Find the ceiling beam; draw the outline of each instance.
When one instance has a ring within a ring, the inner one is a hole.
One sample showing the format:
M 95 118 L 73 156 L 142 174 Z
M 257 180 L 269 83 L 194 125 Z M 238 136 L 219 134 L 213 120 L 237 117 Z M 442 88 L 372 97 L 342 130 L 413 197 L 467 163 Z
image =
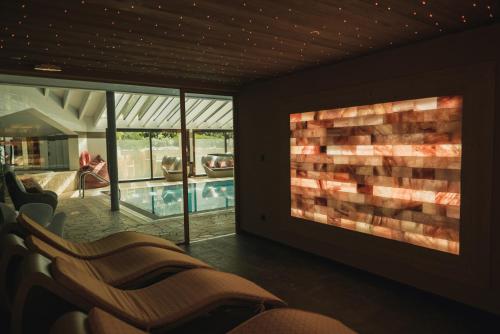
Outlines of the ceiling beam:
M 210 100 L 204 99 L 204 100 L 206 103 L 204 107 L 197 111 L 197 113 L 190 113 L 192 114 L 186 116 L 186 126 L 188 127 L 198 118 L 207 111 L 211 107 L 218 101 L 216 100 Z
M 144 114 L 148 112 L 148 110 L 152 107 L 154 103 L 159 97 L 160 96 L 147 96 L 142 105 L 137 111 L 134 116 L 135 117 L 131 117 L 129 123 L 128 121 L 127 127 L 130 127 L 132 123 L 136 120 L 140 119 Z
M 73 90 L 71 89 L 66 89 L 63 96 L 63 100 L 62 107 L 63 109 L 67 109 L 69 105 L 69 100 L 70 102 L 71 97 L 73 94 Z
M 78 118 L 81 119 L 87 114 L 90 109 L 89 106 L 90 101 L 91 103 L 93 96 L 93 92 L 91 91 L 87 91 L 89 92 L 86 92 L 79 109 L 78 112 Z
M 209 108 L 203 113 L 200 113 L 198 116 L 191 120 L 192 124 L 191 123 L 192 128 L 198 128 L 200 124 L 204 122 L 206 118 L 204 117 L 203 117 L 205 112 L 207 113 L 209 112 L 211 116 L 220 110 L 230 102 L 226 100 L 219 100 L 215 103 L 220 102 L 220 105 L 213 105 Z
M 97 126 L 97 124 L 101 119 L 102 115 L 106 112 L 106 95 L 103 95 L 98 105 L 96 114 L 94 116 L 94 126 Z M 107 125 L 106 126 L 107 128 Z
M 159 109 L 163 108 L 166 104 L 168 104 L 171 98 L 170 97 L 160 96 L 157 101 L 155 101 L 154 105 L 143 115 L 139 119 L 139 125 L 142 127 L 146 126 L 146 125 L 149 121 L 156 113 Z
M 128 127 L 136 117 L 143 109 L 145 107 L 146 103 L 148 100 L 148 96 L 142 95 L 138 100 L 128 114 L 124 115 L 123 120 L 125 123 L 126 121 L 126 126 Z

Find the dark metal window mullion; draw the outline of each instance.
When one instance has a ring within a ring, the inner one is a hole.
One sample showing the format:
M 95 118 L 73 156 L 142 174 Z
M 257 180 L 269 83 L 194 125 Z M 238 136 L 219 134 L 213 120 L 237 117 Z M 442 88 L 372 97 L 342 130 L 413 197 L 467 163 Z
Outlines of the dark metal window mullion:
M 150 155 L 150 180 L 153 180 L 154 176 L 153 171 L 153 155 L 152 138 L 152 131 L 150 130 L 148 130 L 149 141 Z
M 228 145 L 227 146 L 228 135 L 227 137 L 227 132 L 224 132 L 224 148 L 225 152 L 223 153 L 227 153 L 227 147 Z

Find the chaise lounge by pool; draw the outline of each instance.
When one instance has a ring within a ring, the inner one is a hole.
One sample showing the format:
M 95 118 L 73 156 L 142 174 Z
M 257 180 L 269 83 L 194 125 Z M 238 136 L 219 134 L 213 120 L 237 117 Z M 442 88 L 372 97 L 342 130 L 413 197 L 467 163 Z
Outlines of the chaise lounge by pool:
M 134 210 L 152 218 L 160 218 L 178 216 L 183 214 L 183 203 L 182 205 L 183 193 L 182 184 L 174 184 L 176 185 L 158 186 L 154 186 L 121 190 L 121 203 Z M 234 207 L 234 180 L 229 180 L 202 182 L 192 183 L 188 184 L 188 207 L 189 213 L 197 213 L 218 210 L 228 209 Z

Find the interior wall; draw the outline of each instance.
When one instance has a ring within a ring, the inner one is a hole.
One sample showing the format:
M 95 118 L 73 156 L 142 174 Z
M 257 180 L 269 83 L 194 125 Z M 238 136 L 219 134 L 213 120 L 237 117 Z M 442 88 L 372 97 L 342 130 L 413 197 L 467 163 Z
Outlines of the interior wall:
M 107 155 L 106 144 L 106 139 L 104 135 L 102 137 L 98 137 L 93 135 L 88 135 L 87 138 L 87 149 L 93 158 L 97 155 L 101 155 L 102 159 L 106 159 Z
M 494 153 L 500 146 L 500 140 L 494 131 L 499 119 L 494 117 L 500 98 L 498 62 L 500 58 L 500 25 L 498 24 L 407 46 L 392 49 L 332 65 L 303 71 L 287 76 L 253 84 L 243 88 L 236 98 L 238 116 L 236 133 L 238 142 L 239 222 L 241 230 L 268 238 L 460 301 L 500 314 L 500 228 L 498 223 L 500 214 L 493 204 L 498 200 L 500 181 L 494 172 L 500 165 Z M 462 157 L 462 193 L 460 238 L 461 248 L 458 256 L 326 225 L 290 217 L 290 143 L 289 114 L 293 113 L 444 95 L 464 95 Z
M 72 170 L 79 170 L 80 166 L 79 165 L 79 157 L 80 153 L 79 148 L 79 141 L 78 137 L 71 137 L 69 138 L 68 139 L 68 157 L 69 169 Z

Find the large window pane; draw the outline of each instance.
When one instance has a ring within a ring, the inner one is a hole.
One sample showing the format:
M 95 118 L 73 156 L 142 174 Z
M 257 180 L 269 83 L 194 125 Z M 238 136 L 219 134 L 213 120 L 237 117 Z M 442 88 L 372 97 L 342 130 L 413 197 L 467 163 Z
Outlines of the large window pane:
M 146 132 L 117 132 L 117 144 L 118 166 L 118 170 L 119 180 L 123 180 L 146 179 L 151 177 L 150 154 L 150 149 L 149 134 Z
M 151 132 L 152 142 L 153 171 L 153 177 L 163 177 L 164 175 L 162 168 L 161 168 L 163 160 L 170 157 L 175 157 L 182 158 L 181 147 L 180 132 L 174 130 L 174 131 L 155 132 Z
M 225 138 L 223 132 L 215 131 L 197 131 L 194 133 L 195 147 L 195 157 L 196 175 L 201 175 L 205 173 L 201 159 L 204 156 L 211 154 L 226 153 L 225 148 Z
M 226 153 L 234 153 L 234 138 L 232 130 L 231 132 L 226 132 L 226 140 L 227 146 Z

